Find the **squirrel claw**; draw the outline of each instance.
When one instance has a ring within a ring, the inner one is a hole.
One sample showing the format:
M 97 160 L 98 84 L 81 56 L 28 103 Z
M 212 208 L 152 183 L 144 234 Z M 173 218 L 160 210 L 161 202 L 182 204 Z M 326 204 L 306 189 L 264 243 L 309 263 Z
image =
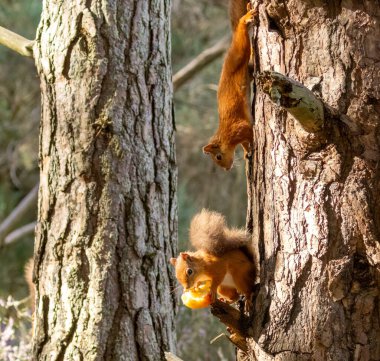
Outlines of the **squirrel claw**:
M 249 313 L 253 308 L 254 305 L 253 304 L 252 300 L 249 298 L 248 297 L 245 301 L 245 308 L 244 306 L 245 312 Z
M 253 148 L 252 144 L 248 142 L 244 142 L 243 144 L 242 142 L 242 146 L 244 150 L 244 158 L 246 159 L 250 159 L 252 156 L 253 152 Z
M 252 8 L 250 3 L 248 3 L 247 6 L 247 13 L 245 16 L 245 24 L 247 25 L 251 24 L 255 25 L 257 22 L 257 18 L 259 13 L 257 7 L 253 9 Z

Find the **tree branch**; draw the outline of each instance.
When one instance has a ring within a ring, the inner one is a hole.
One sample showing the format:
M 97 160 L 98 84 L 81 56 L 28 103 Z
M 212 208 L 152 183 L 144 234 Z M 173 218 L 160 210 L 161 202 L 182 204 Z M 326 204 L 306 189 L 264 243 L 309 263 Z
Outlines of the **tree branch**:
M 6 236 L 4 240 L 4 245 L 8 245 L 20 239 L 29 234 L 34 233 L 36 222 L 32 222 L 32 223 L 27 224 L 13 231 Z
M 5 237 L 15 226 L 23 217 L 29 210 L 36 206 L 37 199 L 38 195 L 38 183 L 22 200 L 6 219 L 0 224 L 0 245 L 1 245 Z
M 268 94 L 271 100 L 276 104 L 286 109 L 301 125 L 307 132 L 314 133 L 320 131 L 324 125 L 324 108 L 322 103 L 311 91 L 301 84 L 279 73 L 271 71 L 266 71 L 257 76 L 258 83 L 264 93 Z
M 0 44 L 1 44 L 11 49 L 24 56 L 29 57 L 33 57 L 33 49 L 34 41 L 25 38 L 15 33 L 0 26 Z
M 173 354 L 169 352 L 165 352 L 165 355 L 166 361 L 184 361 Z
M 212 46 L 205 50 L 185 66 L 176 73 L 173 77 L 173 84 L 174 90 L 177 90 L 197 73 L 220 56 L 227 50 L 230 42 L 229 37 L 225 37 Z
M 228 304 L 217 299 L 211 306 L 211 313 L 227 326 L 227 329 L 231 334 L 228 338 L 234 345 L 240 349 L 245 352 L 248 350 L 248 347 L 245 339 L 251 335 L 250 324 L 250 319 L 241 312 Z

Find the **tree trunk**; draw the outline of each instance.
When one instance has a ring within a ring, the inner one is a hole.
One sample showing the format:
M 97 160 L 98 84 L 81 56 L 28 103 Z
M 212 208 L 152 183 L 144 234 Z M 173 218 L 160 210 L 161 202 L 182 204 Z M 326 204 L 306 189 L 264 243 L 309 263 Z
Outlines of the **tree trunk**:
M 323 361 L 380 360 L 380 308 L 379 297 L 380 275 L 380 87 L 380 1 L 296 0 L 292 1 L 264 0 L 260 6 L 260 20 L 255 41 L 257 49 L 256 73 L 270 70 L 283 74 L 307 86 L 322 100 L 324 107 L 324 124 L 320 130 L 303 128 L 300 121 L 286 110 L 290 105 L 285 103 L 281 93 L 270 95 L 279 105 L 273 103 L 258 80 L 255 99 L 254 156 L 249 173 L 249 194 L 248 227 L 252 230 L 260 264 L 260 287 L 255 301 L 253 327 L 254 337 L 250 339 L 248 355 L 240 355 L 239 360 L 318 360 Z
M 41 81 L 42 99 L 42 116 L 40 142 L 40 162 L 41 174 L 34 275 L 37 288 L 37 299 L 34 332 L 34 360 L 164 360 L 164 352 L 175 348 L 174 323 L 175 294 L 169 291 L 176 282 L 168 261 L 176 252 L 176 177 L 170 55 L 170 0 L 146 1 L 87 0 L 83 1 L 45 1 L 34 52 Z

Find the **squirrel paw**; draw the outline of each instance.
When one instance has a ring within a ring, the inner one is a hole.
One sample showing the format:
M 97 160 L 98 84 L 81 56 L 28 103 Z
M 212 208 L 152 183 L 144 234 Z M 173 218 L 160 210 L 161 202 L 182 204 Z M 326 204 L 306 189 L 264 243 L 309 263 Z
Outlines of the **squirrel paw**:
M 251 159 L 252 155 L 252 150 L 248 150 L 250 151 L 244 151 L 244 158 L 247 159 Z
M 242 146 L 244 150 L 244 157 L 245 159 L 249 159 L 251 158 L 253 153 L 253 149 L 252 144 L 248 142 L 244 142 L 243 144 L 242 142 Z
M 252 9 L 250 3 L 248 3 L 247 6 L 247 13 L 243 18 L 246 25 L 252 24 L 255 25 L 257 24 L 257 20 L 259 12 L 258 13 L 258 8 Z

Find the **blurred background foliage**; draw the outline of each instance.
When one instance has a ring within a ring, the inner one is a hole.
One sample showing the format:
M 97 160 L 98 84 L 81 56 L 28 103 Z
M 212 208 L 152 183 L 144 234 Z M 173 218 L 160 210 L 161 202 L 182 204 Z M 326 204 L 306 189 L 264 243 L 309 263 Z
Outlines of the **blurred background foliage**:
M 195 213 L 204 207 L 220 211 L 225 214 L 230 225 L 244 226 L 246 211 L 246 186 L 243 153 L 239 151 L 235 167 L 228 173 L 215 166 L 208 156 L 204 155 L 201 150 L 217 127 L 218 121 L 216 94 L 222 62 L 220 58 L 200 72 L 174 94 L 177 135 L 177 159 L 179 171 L 178 197 L 179 211 L 179 251 L 188 248 L 187 234 L 190 220 Z M 7 216 L 38 181 L 38 139 L 40 112 L 39 82 L 33 62 L 0 46 L 0 222 Z M 220 39 L 230 32 L 227 10 L 227 0 L 173 0 L 172 25 L 172 53 L 173 75 L 203 50 L 213 45 Z M 177 316 L 178 355 L 188 361 L 233 360 L 234 349 L 224 338 L 210 346 L 208 342 L 226 330 L 209 313 L 208 309 L 192 311 L 181 306 Z M 0 299 L 7 299 L 9 295 L 16 299 L 24 298 L 29 294 L 23 276 L 23 267 L 33 252 L 33 235 L 0 249 Z M 34 38 L 41 11 L 41 0 L 0 0 L 0 25 L 31 39 Z M 36 219 L 36 209 L 23 220 L 19 227 Z
M 0 222 L 7 216 L 38 181 L 38 137 L 40 113 L 40 95 L 39 82 L 33 60 L 25 58 L 4 47 L 0 46 Z M 0 297 L 5 298 L 10 294 L 17 299 L 27 296 L 27 289 L 23 276 L 23 269 L 24 265 L 33 252 L 33 237 L 29 236 L 9 246 L 0 249 Z M 31 0 L 0 0 L 0 25 L 31 39 L 34 38 L 41 11 L 41 1 Z M 25 217 L 19 227 L 36 219 L 36 209 Z

